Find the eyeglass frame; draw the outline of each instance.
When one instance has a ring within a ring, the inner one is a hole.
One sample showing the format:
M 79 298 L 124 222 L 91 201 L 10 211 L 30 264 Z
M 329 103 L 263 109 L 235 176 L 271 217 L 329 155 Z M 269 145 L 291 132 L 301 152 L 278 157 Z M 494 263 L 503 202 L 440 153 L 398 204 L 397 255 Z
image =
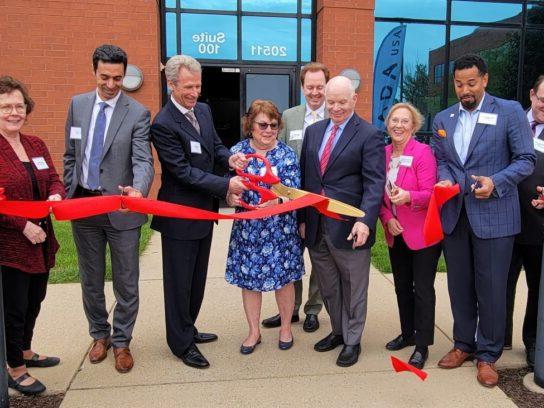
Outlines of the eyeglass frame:
M 258 126 L 261 131 L 265 131 L 269 126 L 270 128 L 270 129 L 274 131 L 279 129 L 279 123 L 275 122 L 277 123 L 259 122 L 255 121 L 254 123 L 258 125 Z
M 14 109 L 17 114 L 26 114 L 28 105 L 24 103 L 20 105 L 4 105 L 0 106 L 0 113 L 4 115 L 10 115 L 13 111 Z

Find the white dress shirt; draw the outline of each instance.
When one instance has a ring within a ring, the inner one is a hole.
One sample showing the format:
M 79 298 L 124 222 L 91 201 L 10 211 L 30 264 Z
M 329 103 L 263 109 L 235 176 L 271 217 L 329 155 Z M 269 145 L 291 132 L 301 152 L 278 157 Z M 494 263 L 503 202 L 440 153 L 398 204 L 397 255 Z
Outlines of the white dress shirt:
M 306 103 L 306 110 L 304 119 L 303 132 L 302 134 L 304 135 L 306 128 L 310 125 L 320 120 L 324 119 L 325 111 L 325 103 L 324 103 L 316 110 L 315 111 L 316 115 L 315 120 L 313 115 L 312 114 L 312 110 Z
M 100 103 L 104 102 L 109 105 L 104 111 L 106 118 L 106 124 L 104 136 L 104 142 L 105 142 L 111 119 L 114 110 L 117 102 L 121 94 L 121 90 L 113 99 L 103 101 L 100 97 L 97 90 L 90 125 L 82 165 L 82 170 L 83 176 L 82 181 L 83 187 L 88 189 L 89 187 L 87 183 L 88 173 L 88 168 L 92 145 L 96 121 L 100 108 Z
M 541 133 L 544 129 L 544 123 L 540 123 L 536 125 L 534 137 L 536 137 L 541 134 Z M 530 125 L 531 125 L 532 122 L 535 121 L 533 114 L 532 109 L 529 109 L 527 113 L 527 118 Z

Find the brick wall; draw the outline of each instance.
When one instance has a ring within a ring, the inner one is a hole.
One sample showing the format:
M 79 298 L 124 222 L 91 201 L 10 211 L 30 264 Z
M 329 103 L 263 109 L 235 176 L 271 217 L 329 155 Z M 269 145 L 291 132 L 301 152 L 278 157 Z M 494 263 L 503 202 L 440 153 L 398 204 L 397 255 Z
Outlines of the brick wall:
M 317 17 L 316 54 L 317 60 L 327 65 L 331 71 L 331 75 L 336 75 L 346 68 L 354 68 L 361 74 L 361 83 L 356 110 L 358 114 L 367 120 L 371 120 L 373 66 L 374 29 L 374 0 L 317 0 Z
M 128 53 L 129 63 L 137 65 L 143 72 L 145 84 L 137 91 L 129 94 L 150 109 L 153 117 L 160 108 L 160 36 L 158 0 L 153 0 L 5 0 L 0 3 L 0 75 L 10 75 L 26 83 L 36 104 L 36 108 L 22 132 L 41 136 L 46 141 L 59 172 L 62 173 L 62 155 L 64 151 L 64 126 L 68 104 L 73 95 L 89 91 L 95 88 L 92 69 L 92 53 L 99 44 L 110 43 L 120 46 Z

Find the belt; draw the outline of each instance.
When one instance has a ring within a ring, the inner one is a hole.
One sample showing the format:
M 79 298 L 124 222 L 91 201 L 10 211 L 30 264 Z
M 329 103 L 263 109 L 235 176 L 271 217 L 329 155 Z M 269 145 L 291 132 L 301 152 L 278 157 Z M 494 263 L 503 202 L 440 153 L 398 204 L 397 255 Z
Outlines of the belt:
M 101 190 L 92 190 L 84 188 L 85 187 L 78 186 L 77 193 L 78 196 L 81 197 L 89 197 L 102 196 L 103 194 Z

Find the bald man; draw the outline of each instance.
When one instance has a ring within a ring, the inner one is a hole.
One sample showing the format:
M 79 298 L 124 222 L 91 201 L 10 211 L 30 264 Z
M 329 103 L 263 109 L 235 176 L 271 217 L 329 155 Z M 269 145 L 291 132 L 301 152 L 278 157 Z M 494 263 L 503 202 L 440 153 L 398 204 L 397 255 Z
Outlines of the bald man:
M 351 80 L 342 76 L 331 78 L 326 87 L 325 96 L 329 119 L 315 123 L 307 128 L 301 152 L 301 172 L 303 189 L 342 201 L 364 211 L 365 217 L 345 221 L 332 219 L 321 215 L 312 207 L 300 211 L 300 230 L 308 248 L 313 269 L 317 275 L 319 288 L 331 320 L 332 332 L 313 347 L 318 352 L 330 351 L 343 344 L 336 363 L 340 366 L 347 367 L 355 364 L 361 351 L 360 343 L 366 319 L 370 261 L 370 249 L 375 240 L 375 227 L 384 192 L 385 178 L 385 166 L 384 139 L 381 133 L 354 112 L 357 99 Z

